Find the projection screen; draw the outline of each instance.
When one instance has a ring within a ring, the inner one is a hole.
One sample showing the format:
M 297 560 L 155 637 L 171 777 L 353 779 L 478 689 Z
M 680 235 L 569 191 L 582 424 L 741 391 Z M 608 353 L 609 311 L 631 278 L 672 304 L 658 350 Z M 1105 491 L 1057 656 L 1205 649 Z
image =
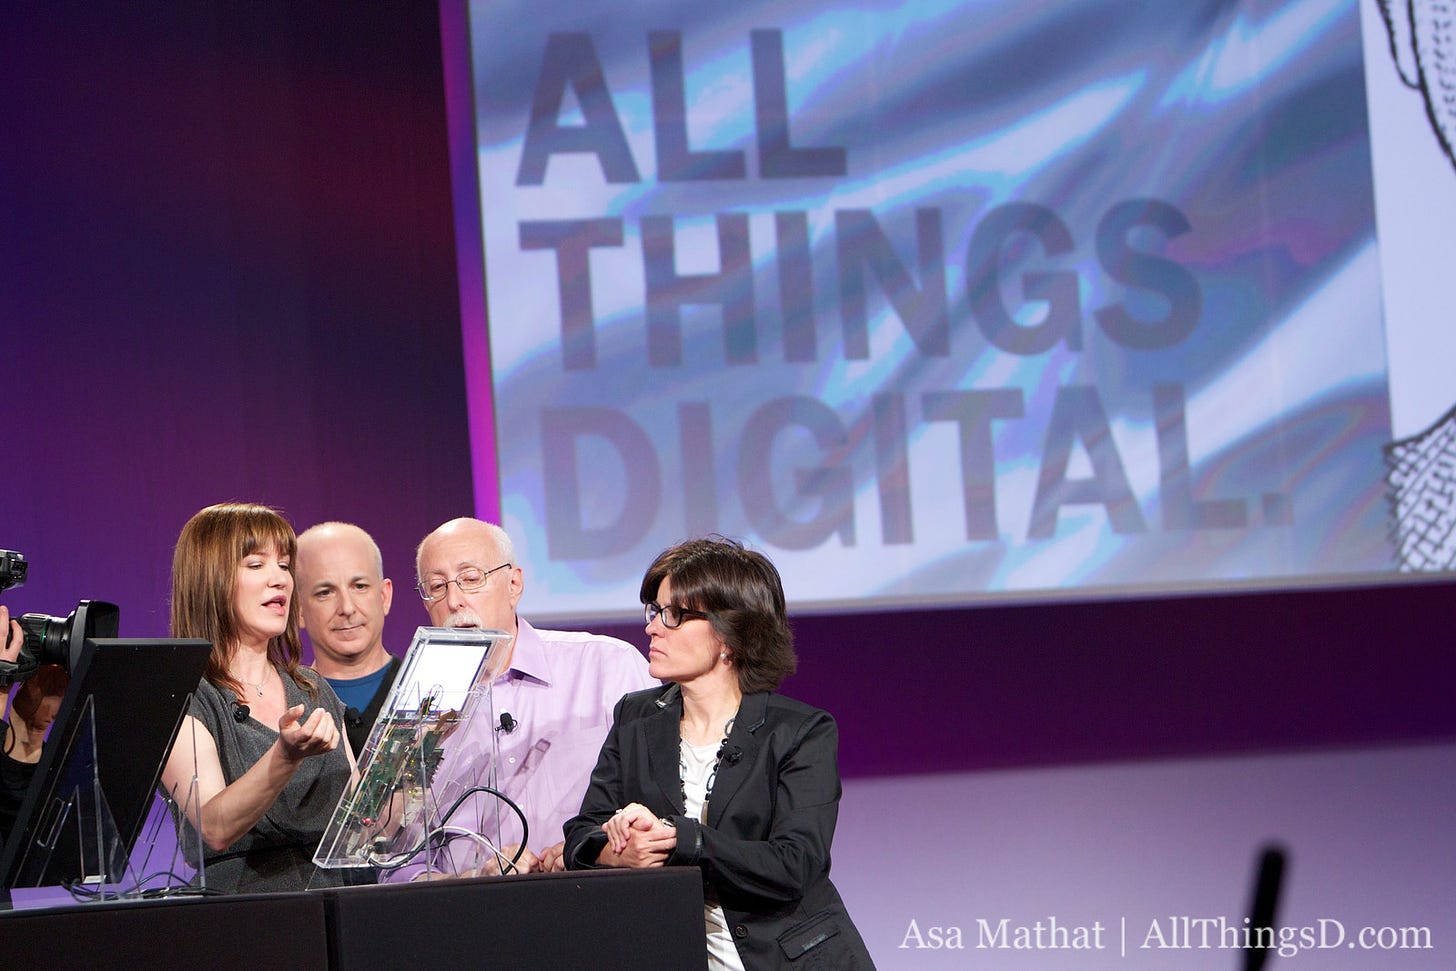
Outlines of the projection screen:
M 689 535 L 737 536 L 774 558 L 798 611 L 1350 581 L 1409 569 L 1399 515 L 1359 9 L 1354 2 L 927 2 L 846 6 L 815 0 L 711 6 L 666 0 L 591 5 L 539 0 L 528 17 L 500 3 L 443 4 L 477 505 L 513 533 L 531 570 L 533 616 L 616 618 L 634 613 L 641 570 L 659 550 Z

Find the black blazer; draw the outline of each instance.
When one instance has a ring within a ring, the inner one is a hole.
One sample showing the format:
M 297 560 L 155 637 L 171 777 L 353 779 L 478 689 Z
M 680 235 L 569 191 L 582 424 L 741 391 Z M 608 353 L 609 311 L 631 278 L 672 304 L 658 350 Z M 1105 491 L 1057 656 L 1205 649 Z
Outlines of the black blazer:
M 708 889 L 717 894 L 745 969 L 873 968 L 872 960 L 829 877 L 831 845 L 841 790 L 837 766 L 837 727 L 828 713 L 774 693 L 744 695 L 718 770 L 705 824 L 684 814 L 679 752 L 682 703 L 678 686 L 670 685 L 631 693 L 620 699 L 579 814 L 565 825 L 567 867 L 592 868 L 607 839 L 600 825 L 619 808 L 635 801 L 677 825 L 677 846 L 666 865 L 699 866 Z

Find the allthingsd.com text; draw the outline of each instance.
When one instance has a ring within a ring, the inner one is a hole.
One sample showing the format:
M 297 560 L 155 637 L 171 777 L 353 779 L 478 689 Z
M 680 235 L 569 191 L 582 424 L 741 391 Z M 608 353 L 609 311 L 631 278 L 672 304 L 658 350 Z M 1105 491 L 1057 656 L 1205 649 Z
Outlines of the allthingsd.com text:
M 903 950 L 996 950 L 1029 951 L 1054 950 L 1086 951 L 1119 950 L 1124 956 L 1131 950 L 1268 950 L 1288 959 L 1305 952 L 1340 948 L 1369 951 L 1433 950 L 1435 946 L 1429 926 L 1351 926 L 1336 918 L 1322 917 L 1309 924 L 1279 927 L 1255 926 L 1247 919 L 1169 915 L 1145 922 L 1123 918 L 1105 923 L 1099 920 L 1071 922 L 1052 916 L 1026 923 L 1006 918 L 976 918 L 971 925 L 930 924 L 911 918 L 898 947 Z
M 1279 927 L 1252 926 L 1248 918 L 1231 922 L 1224 916 L 1210 917 L 1168 916 L 1151 922 L 1139 946 L 1143 949 L 1203 950 L 1209 949 L 1270 950 L 1283 957 L 1292 957 L 1304 951 L 1340 948 L 1375 951 L 1433 949 L 1430 927 L 1361 927 L 1351 930 L 1340 919 L 1319 917 L 1312 925 Z

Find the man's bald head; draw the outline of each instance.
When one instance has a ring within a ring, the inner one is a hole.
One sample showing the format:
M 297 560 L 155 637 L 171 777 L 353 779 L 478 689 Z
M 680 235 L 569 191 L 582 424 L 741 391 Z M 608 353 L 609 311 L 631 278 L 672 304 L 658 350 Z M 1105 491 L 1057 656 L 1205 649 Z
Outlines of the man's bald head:
M 515 553 L 511 539 L 500 526 L 477 519 L 465 517 L 448 521 L 425 537 L 417 549 L 417 573 L 421 585 L 444 585 L 439 596 L 425 604 L 434 627 L 476 627 L 516 632 L 515 610 L 524 588 L 523 571 L 514 561 Z M 477 573 L 485 575 L 484 584 L 474 591 L 461 590 L 459 581 L 462 576 L 471 577 Z
M 315 666 L 327 677 L 363 677 L 388 663 L 389 657 L 382 644 L 384 620 L 392 604 L 392 582 L 383 576 L 382 554 L 372 537 L 357 525 L 329 521 L 312 527 L 299 535 L 295 567 L 296 587 L 303 623 L 315 651 Z

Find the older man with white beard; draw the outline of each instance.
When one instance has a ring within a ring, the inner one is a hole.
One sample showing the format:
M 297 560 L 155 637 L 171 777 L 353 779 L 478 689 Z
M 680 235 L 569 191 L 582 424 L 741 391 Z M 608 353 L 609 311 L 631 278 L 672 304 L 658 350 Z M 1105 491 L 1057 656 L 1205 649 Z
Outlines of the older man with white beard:
M 468 730 L 475 738 L 450 737 L 445 760 L 431 788 L 443 796 L 477 782 L 478 767 L 450 757 L 450 750 L 488 752 L 490 739 L 483 734 L 495 731 L 499 747 L 497 782 L 502 791 L 523 809 L 528 825 L 527 847 L 517 865 L 519 870 L 562 870 L 563 823 L 577 814 L 618 700 L 626 693 L 655 685 L 641 651 L 621 640 L 591 633 L 537 630 L 515 612 L 524 589 L 524 576 L 509 536 L 498 526 L 469 517 L 449 521 L 425 537 L 417 550 L 418 589 L 434 627 L 497 629 L 515 635 L 507 648 L 492 660 L 489 674 L 496 725 L 472 724 Z M 419 875 L 420 867 L 409 867 L 385 879 L 408 879 Z M 455 855 L 472 845 L 465 839 L 452 842 Z M 492 872 L 490 861 L 466 869 Z M 442 867 L 460 871 L 458 856 Z

